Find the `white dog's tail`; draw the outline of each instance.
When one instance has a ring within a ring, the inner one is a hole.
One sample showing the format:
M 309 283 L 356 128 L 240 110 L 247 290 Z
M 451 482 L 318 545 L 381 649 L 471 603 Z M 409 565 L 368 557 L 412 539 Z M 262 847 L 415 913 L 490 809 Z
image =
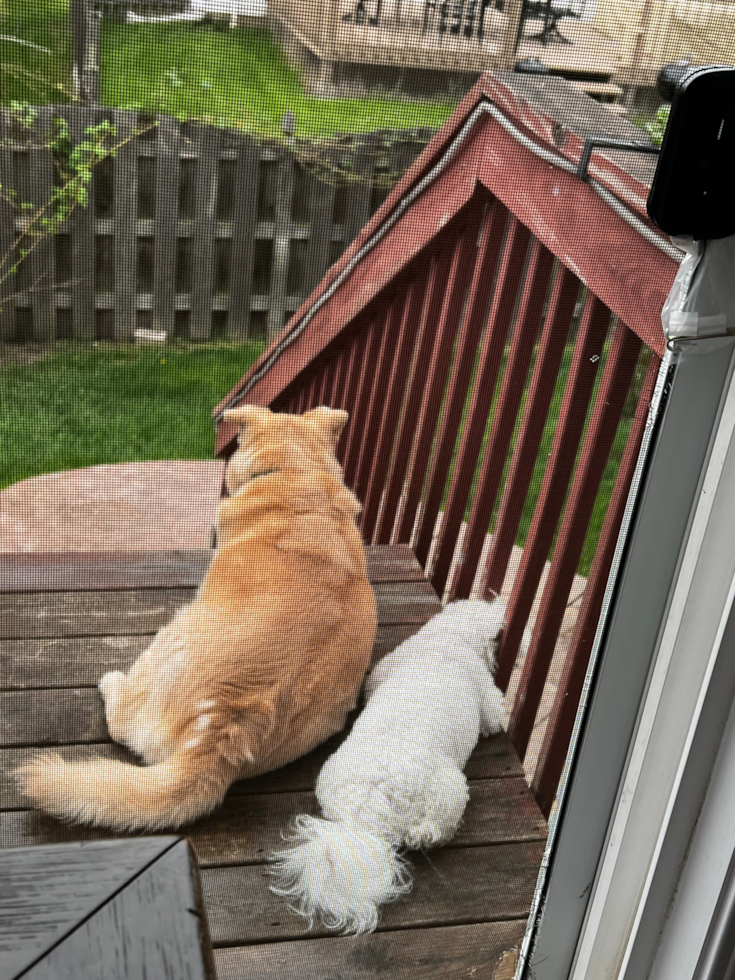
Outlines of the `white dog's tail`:
M 13 773 L 25 796 L 46 812 L 61 819 L 122 831 L 172 829 L 195 820 L 208 813 L 221 803 L 232 780 L 223 767 L 192 757 L 194 752 L 177 752 L 163 763 L 143 767 L 102 758 L 77 762 L 66 762 L 56 753 L 41 753 Z
M 290 839 L 298 843 L 293 848 L 272 855 L 273 892 L 290 900 L 291 909 L 308 919 L 311 927 L 318 918 L 327 929 L 355 935 L 373 931 L 377 925 L 379 907 L 409 892 L 412 886 L 409 867 L 394 846 L 356 822 L 340 822 L 303 815 L 295 818 L 296 835 Z

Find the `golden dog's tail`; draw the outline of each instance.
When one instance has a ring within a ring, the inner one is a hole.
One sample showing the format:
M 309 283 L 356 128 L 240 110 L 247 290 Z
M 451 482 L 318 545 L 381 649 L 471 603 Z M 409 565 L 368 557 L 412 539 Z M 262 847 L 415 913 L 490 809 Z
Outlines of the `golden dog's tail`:
M 17 783 L 26 797 L 45 812 L 59 819 L 122 831 L 174 829 L 206 815 L 221 803 L 232 781 L 232 769 L 220 758 L 211 758 L 183 749 L 159 764 L 143 767 L 103 758 L 87 761 L 67 762 L 56 753 L 41 753 L 14 772 Z

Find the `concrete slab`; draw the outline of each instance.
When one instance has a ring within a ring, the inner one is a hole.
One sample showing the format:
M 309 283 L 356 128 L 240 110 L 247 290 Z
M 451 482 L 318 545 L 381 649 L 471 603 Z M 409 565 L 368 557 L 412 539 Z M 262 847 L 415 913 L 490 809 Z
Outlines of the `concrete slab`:
M 0 552 L 128 551 L 209 548 L 211 531 L 224 473 L 224 461 L 178 460 L 103 465 L 33 477 L 13 485 L 0 493 Z

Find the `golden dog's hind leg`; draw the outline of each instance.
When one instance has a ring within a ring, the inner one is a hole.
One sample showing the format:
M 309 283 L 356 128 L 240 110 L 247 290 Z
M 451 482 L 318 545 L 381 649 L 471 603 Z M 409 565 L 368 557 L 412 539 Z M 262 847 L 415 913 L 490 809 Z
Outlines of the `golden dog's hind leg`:
M 110 671 L 103 676 L 97 684 L 104 703 L 106 723 L 111 737 L 114 741 L 126 744 L 125 740 L 129 719 L 128 714 L 125 710 L 125 687 L 127 678 L 122 671 Z

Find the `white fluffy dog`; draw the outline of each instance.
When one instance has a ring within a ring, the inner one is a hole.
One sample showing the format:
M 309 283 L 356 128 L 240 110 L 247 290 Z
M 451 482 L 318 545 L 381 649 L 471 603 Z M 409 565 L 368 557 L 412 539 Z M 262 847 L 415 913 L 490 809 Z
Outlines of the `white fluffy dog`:
M 502 729 L 503 695 L 494 683 L 495 655 L 505 616 L 505 603 L 468 600 L 451 604 L 376 666 L 365 683 L 366 705 L 345 742 L 326 762 L 316 783 L 316 794 L 325 819 L 302 815 L 295 819 L 295 835 L 289 838 L 296 846 L 272 856 L 273 892 L 290 899 L 292 909 L 313 922 L 318 917 L 327 928 L 357 934 L 375 930 L 379 907 L 411 890 L 410 874 L 399 848 L 425 849 L 453 838 L 470 796 L 463 769 L 481 734 L 496 733 Z

